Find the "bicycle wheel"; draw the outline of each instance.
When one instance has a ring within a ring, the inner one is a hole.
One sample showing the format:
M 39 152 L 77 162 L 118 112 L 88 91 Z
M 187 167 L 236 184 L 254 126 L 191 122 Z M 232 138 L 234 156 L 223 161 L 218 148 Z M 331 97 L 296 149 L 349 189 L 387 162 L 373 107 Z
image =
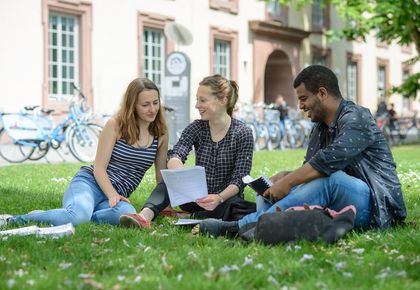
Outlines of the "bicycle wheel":
M 40 146 L 37 146 L 29 157 L 28 159 L 31 160 L 39 160 L 45 156 L 48 152 L 50 148 L 50 145 L 47 143 L 45 146 L 45 148 L 41 148 Z
M 281 136 L 281 131 L 280 127 L 278 123 L 270 123 L 268 129 L 269 127 L 269 136 L 268 140 L 267 149 L 270 151 L 280 146 Z
M 269 130 L 267 126 L 263 124 L 259 124 L 258 127 L 257 137 L 256 144 L 259 150 L 266 149 L 268 146 L 269 138 Z
M 246 124 L 251 130 L 253 138 L 254 144 L 254 151 L 259 151 L 259 149 L 257 145 L 257 135 L 255 126 L 251 123 L 246 123 Z
M 36 148 L 36 144 L 29 141 L 20 140 L 16 141 L 10 136 L 3 127 L 0 131 L 0 156 L 7 161 L 11 163 L 20 163 L 28 159 Z
M 302 148 L 304 144 L 305 138 L 305 134 L 304 129 L 302 125 L 298 123 L 297 123 L 293 125 L 295 134 L 294 141 L 295 148 Z
M 286 134 L 283 139 L 283 144 L 284 148 L 293 149 L 295 148 L 295 131 L 292 129 L 288 129 L 287 131 L 286 129 Z
M 94 129 L 94 130 L 98 137 L 99 137 L 103 129 L 103 126 L 99 125 L 95 123 L 89 123 L 87 124 L 90 128 Z
M 96 127 L 90 126 L 87 124 L 82 124 L 78 126 L 76 125 L 71 126 L 68 130 L 71 130 L 68 135 L 69 137 L 68 143 L 70 151 L 75 157 L 77 159 L 82 162 L 93 162 L 96 155 L 96 151 L 99 139 L 98 128 Z

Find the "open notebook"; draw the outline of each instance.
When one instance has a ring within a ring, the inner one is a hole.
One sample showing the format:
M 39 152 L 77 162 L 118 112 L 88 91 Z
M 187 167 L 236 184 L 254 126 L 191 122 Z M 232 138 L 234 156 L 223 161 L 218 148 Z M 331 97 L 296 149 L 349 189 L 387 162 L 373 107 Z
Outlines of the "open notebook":
M 262 195 L 266 190 L 272 186 L 272 182 L 266 177 L 264 176 L 260 176 L 256 178 L 252 178 L 251 176 L 247 175 L 242 178 L 242 181 L 247 185 L 251 187 L 257 194 L 258 195 Z

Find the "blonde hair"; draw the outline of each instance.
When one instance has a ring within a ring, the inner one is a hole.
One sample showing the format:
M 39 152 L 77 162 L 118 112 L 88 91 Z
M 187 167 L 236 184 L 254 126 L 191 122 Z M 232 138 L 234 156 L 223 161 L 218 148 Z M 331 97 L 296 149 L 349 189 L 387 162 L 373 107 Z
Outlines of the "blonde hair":
M 214 95 L 221 101 L 225 96 L 228 100 L 227 105 L 227 112 L 231 117 L 236 103 L 238 99 L 238 94 L 239 88 L 236 82 L 232 80 L 228 80 L 220 75 L 213 75 L 204 78 L 198 85 L 204 86 L 208 86 L 212 90 Z
M 139 123 L 140 118 L 136 109 L 139 99 L 139 94 L 146 90 L 154 90 L 158 93 L 159 101 L 159 110 L 155 119 L 149 126 L 148 130 L 151 135 L 161 137 L 167 133 L 167 126 L 164 118 L 163 107 L 160 101 L 160 92 L 156 85 L 150 80 L 146 78 L 135 78 L 128 86 L 121 103 L 120 108 L 116 116 L 118 126 L 117 131 L 118 136 L 126 141 L 128 144 L 133 145 L 138 139 L 140 135 L 140 127 Z

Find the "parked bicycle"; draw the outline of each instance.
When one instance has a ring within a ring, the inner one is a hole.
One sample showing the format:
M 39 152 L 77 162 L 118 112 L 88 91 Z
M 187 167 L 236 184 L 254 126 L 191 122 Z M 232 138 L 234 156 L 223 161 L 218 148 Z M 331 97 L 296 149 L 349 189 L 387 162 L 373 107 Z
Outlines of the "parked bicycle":
M 308 142 L 308 137 L 312 127 L 312 123 L 301 116 L 297 111 L 291 110 L 288 115 L 284 120 L 280 120 L 279 116 L 279 112 L 275 104 L 265 105 L 264 117 L 270 129 L 270 139 L 279 143 L 278 147 L 281 149 L 290 149 L 306 147 Z M 269 150 L 272 148 L 277 148 L 273 145 L 269 146 Z M 274 135 L 278 133 L 278 135 Z
M 407 136 L 410 131 L 415 131 L 418 136 L 419 125 L 417 119 L 417 111 L 415 111 L 412 117 L 407 117 L 397 118 L 391 121 L 391 117 L 388 112 L 383 113 L 376 116 L 376 123 L 378 127 L 383 133 L 385 138 L 390 146 L 402 145 L 405 141 Z
M 0 131 L 0 155 L 6 160 L 13 163 L 23 162 L 28 159 L 36 160 L 45 156 L 50 148 L 59 149 L 65 141 L 67 146 L 76 159 L 83 162 L 91 162 L 94 160 L 99 137 L 102 127 L 93 123 L 89 123 L 90 117 L 88 112 L 84 107 L 86 98 L 80 92 L 69 100 L 69 112 L 65 119 L 58 124 L 50 126 L 52 119 L 50 115 L 42 115 L 35 113 L 20 113 L 0 114 L 0 120 L 4 127 Z
M 279 115 L 280 115 L 278 110 L 274 108 L 273 104 L 269 105 L 265 105 L 264 108 L 264 121 L 265 125 L 268 129 L 269 135 L 268 133 L 268 138 L 267 149 L 271 151 L 272 150 L 277 148 L 281 148 L 281 141 L 283 137 L 281 125 L 279 121 Z
M 251 128 L 254 141 L 254 150 L 257 151 L 265 149 L 268 147 L 269 134 L 269 130 L 265 123 L 260 121 L 257 111 L 257 109 L 261 107 L 261 104 L 252 105 L 250 104 L 243 103 L 238 105 L 238 111 L 236 112 L 235 117 L 244 122 L 247 126 Z
M 304 118 L 302 114 L 298 111 L 290 111 L 288 120 L 290 128 L 290 133 L 293 137 L 293 148 L 307 148 L 309 141 L 309 136 L 312 130 L 313 124 L 309 119 Z

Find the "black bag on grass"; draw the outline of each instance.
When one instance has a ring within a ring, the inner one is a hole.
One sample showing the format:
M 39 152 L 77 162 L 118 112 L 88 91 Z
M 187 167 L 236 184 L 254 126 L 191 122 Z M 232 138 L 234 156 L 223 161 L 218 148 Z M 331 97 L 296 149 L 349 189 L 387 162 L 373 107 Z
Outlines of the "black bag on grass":
M 237 196 L 234 196 L 218 206 L 215 210 L 211 211 L 198 211 L 191 214 L 191 218 L 197 219 L 201 219 L 212 218 L 221 219 L 224 221 L 235 221 L 240 219 L 246 215 L 252 213 L 256 211 L 256 204 L 253 202 L 247 201 Z
M 342 237 L 354 228 L 355 210 L 354 206 L 348 206 L 344 208 L 338 213 L 329 209 L 323 209 L 319 207 L 306 207 L 297 207 L 289 209 L 283 212 L 281 211 L 262 215 L 259 219 L 253 233 L 255 240 L 268 245 L 274 245 L 280 243 L 285 243 L 300 240 L 317 241 L 321 240 L 327 243 L 333 243 Z

